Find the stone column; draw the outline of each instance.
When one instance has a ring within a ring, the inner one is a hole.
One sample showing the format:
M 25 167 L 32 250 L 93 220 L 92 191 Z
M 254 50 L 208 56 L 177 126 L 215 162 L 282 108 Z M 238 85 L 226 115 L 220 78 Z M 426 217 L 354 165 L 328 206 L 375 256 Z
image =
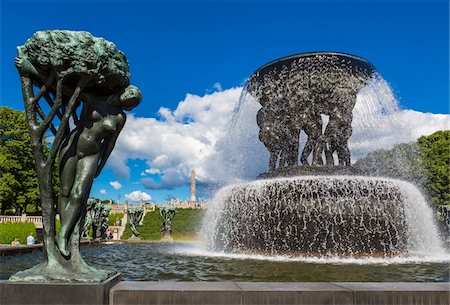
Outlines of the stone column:
M 190 197 L 190 201 L 192 202 L 196 202 L 196 182 L 195 173 L 195 169 L 192 169 L 191 174 L 191 182 Z

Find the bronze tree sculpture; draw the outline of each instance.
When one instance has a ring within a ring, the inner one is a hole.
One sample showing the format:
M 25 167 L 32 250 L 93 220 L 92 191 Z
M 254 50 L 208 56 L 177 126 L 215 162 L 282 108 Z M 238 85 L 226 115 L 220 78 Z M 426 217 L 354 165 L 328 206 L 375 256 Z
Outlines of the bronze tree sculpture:
M 104 238 L 106 238 L 106 232 L 109 224 L 108 223 L 108 217 L 111 210 L 111 206 L 98 202 L 95 207 L 94 210 L 92 223 L 93 235 L 93 239 Z
M 177 211 L 176 207 L 172 206 L 167 206 L 159 209 L 161 222 L 162 222 L 161 227 L 162 239 L 171 239 L 170 235 L 172 231 L 171 228 L 172 222 L 175 215 Z
M 89 32 L 65 31 L 37 31 L 24 45 L 19 47 L 15 63 L 20 75 L 28 127 L 31 136 L 37 174 L 39 183 L 44 229 L 44 241 L 43 262 L 31 269 L 14 274 L 9 280 L 56 281 L 72 281 L 95 282 L 104 280 L 109 276 L 109 272 L 94 269 L 86 264 L 80 254 L 79 244 L 86 208 L 86 204 L 94 178 L 99 175 L 113 149 L 118 136 L 126 121 L 125 110 L 131 110 L 141 102 L 141 92 L 129 83 L 130 75 L 125 55 L 112 43 L 102 38 L 93 37 Z M 57 159 L 59 163 L 60 177 L 60 189 L 57 205 L 55 201 L 52 186 L 52 173 Z M 43 142 L 49 130 L 54 137 L 49 154 L 44 151 Z M 61 217 L 61 229 L 57 235 L 55 230 L 56 205 Z M 50 110 L 46 114 L 44 104 L 47 103 Z M 34 93 L 34 86 L 39 89 Z
M 86 212 L 84 221 L 83 226 L 81 232 L 81 238 L 89 238 L 89 234 L 92 227 L 93 221 L 94 223 L 95 208 L 97 204 L 97 201 L 93 198 L 88 198 L 86 206 Z
M 144 207 L 142 206 L 138 206 L 136 207 L 130 207 L 127 209 L 128 219 L 129 224 L 133 234 L 132 237 L 138 237 L 140 234 L 138 230 L 140 226 L 143 219 L 144 213 Z

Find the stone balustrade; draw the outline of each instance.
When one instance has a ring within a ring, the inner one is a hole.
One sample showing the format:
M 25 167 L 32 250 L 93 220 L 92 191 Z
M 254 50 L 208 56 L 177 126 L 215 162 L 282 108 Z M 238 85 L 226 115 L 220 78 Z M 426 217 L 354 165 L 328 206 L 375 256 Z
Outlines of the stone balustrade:
M 43 227 L 43 223 L 42 216 L 29 216 L 25 214 L 21 214 L 23 215 L 18 216 L 0 215 L 0 223 L 5 223 L 9 222 L 14 223 L 26 222 L 30 222 L 34 223 L 37 229 L 42 229 Z

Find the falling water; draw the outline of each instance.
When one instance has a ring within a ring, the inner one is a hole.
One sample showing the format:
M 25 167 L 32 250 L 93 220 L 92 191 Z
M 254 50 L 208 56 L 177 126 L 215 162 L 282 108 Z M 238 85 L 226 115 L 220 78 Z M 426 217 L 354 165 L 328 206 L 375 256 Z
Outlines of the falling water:
M 221 188 L 209 202 L 202 233 L 208 251 L 230 255 L 255 255 L 269 257 L 291 257 L 341 259 L 364 257 L 369 260 L 378 257 L 408 258 L 419 255 L 423 257 L 443 257 L 446 261 L 449 256 L 443 245 L 431 210 L 424 197 L 414 185 L 400 180 L 354 176 L 327 176 L 280 178 L 252 182 L 259 173 L 267 171 L 268 152 L 258 138 L 259 129 L 256 123 L 256 114 L 262 106 L 246 86 L 243 91 L 226 134 L 217 144 L 217 150 L 222 152 L 220 170 L 224 181 L 232 185 Z M 395 126 L 396 114 L 400 111 L 398 102 L 389 85 L 379 74 L 375 73 L 366 81 L 353 83 L 357 88 L 356 104 L 353 109 L 352 134 L 349 145 L 353 161 L 376 149 L 387 149 L 398 143 L 405 142 L 403 131 L 386 135 L 383 127 Z M 283 68 L 277 76 L 267 82 L 271 94 L 276 97 L 279 89 L 278 82 L 294 77 Z M 326 73 L 315 75 L 314 81 L 329 82 Z M 300 152 L 305 142 L 305 133 L 300 134 Z M 327 116 L 323 115 L 323 128 L 327 123 Z
M 442 245 L 437 228 L 433 221 L 432 212 L 421 193 L 411 184 L 400 180 L 352 176 L 312 177 L 279 178 L 232 185 L 220 190 L 211 201 L 215 203 L 208 211 L 203 231 L 208 248 L 213 251 L 225 251 L 231 253 L 274 255 L 330 257 L 337 256 L 363 257 L 368 255 L 383 257 L 395 255 L 405 256 L 414 254 L 444 256 L 446 252 Z
M 256 122 L 256 115 L 261 106 L 255 98 L 244 88 L 240 98 L 236 106 L 228 128 L 225 134 L 216 144 L 216 150 L 221 152 L 216 161 L 224 182 L 229 183 L 253 179 L 259 174 L 267 171 L 267 165 L 269 158 L 269 154 L 267 150 L 258 138 L 259 128 Z M 349 142 L 353 161 L 365 155 L 369 151 L 389 148 L 398 143 L 405 142 L 404 135 L 401 131 L 386 135 L 380 127 L 389 124 L 394 124 L 395 117 L 399 109 L 398 102 L 389 85 L 380 75 L 375 74 L 371 80 L 358 92 L 356 104 L 353 110 L 353 119 L 352 124 L 353 134 Z M 306 135 L 302 132 L 300 136 L 300 152 L 306 141 Z M 326 126 L 326 117 L 324 122 Z

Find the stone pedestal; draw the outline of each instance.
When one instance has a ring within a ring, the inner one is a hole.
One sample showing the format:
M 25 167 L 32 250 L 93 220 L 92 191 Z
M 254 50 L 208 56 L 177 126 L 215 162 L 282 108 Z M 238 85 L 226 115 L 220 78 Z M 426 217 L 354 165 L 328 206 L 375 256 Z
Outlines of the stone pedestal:
M 163 242 L 172 242 L 174 241 L 170 234 L 170 231 L 167 231 L 162 233 L 163 235 L 160 241 Z
M 105 281 L 100 283 L 49 283 L 27 282 L 20 282 L 0 281 L 0 305 L 21 304 L 44 304 L 49 305 L 56 304 L 65 305 L 63 304 L 104 305 L 109 304 L 109 290 L 121 281 L 121 274 L 116 274 Z
M 127 241 L 133 242 L 137 242 L 141 241 L 141 238 L 139 236 L 135 236 L 134 233 Z

